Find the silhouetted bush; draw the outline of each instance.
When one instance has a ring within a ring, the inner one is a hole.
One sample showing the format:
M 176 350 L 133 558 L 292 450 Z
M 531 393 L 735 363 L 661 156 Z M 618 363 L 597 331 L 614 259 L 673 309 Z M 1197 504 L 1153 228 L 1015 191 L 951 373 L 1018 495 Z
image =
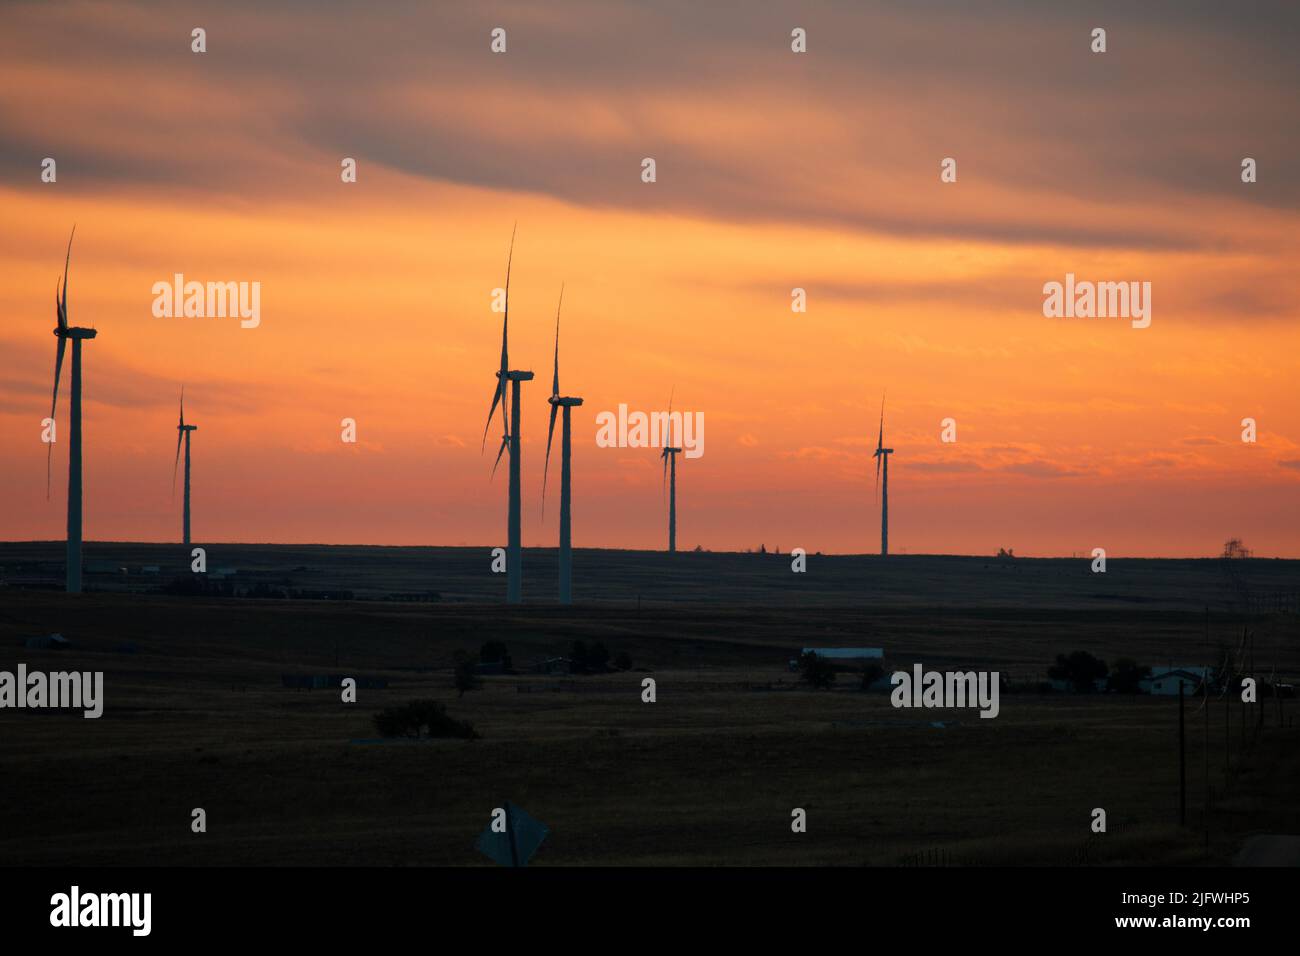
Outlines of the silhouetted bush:
M 214 582 L 205 574 L 191 574 L 175 578 L 158 589 L 160 593 L 178 596 L 233 596 L 233 584 L 229 581 Z
M 469 722 L 459 721 L 447 715 L 443 704 L 434 700 L 420 700 L 389 708 L 375 714 L 373 719 L 378 732 L 385 737 L 415 737 L 475 739 L 480 737 Z
M 1108 680 L 1108 690 L 1120 693 L 1135 694 L 1139 692 L 1141 681 L 1150 678 L 1151 674 L 1150 667 L 1138 665 L 1134 660 L 1126 658 L 1119 658 L 1114 664 Z
M 885 676 L 885 671 L 882 665 L 875 663 L 870 663 L 864 667 L 861 676 L 860 690 L 868 690 L 871 685 Z
M 621 651 L 614 657 L 614 667 L 621 671 L 625 671 L 630 670 L 633 666 L 633 661 L 629 654 L 625 651 Z
M 608 670 L 609 652 L 601 642 L 597 642 L 588 647 L 584 641 L 578 640 L 573 642 L 570 658 L 570 668 L 573 673 L 584 673 L 603 672 Z
M 1091 691 L 1095 689 L 1094 681 L 1106 678 L 1108 669 L 1105 662 L 1084 651 L 1075 651 L 1068 655 L 1058 655 L 1056 665 L 1048 669 L 1048 675 L 1051 679 L 1070 682 L 1078 691 Z
M 483 644 L 480 650 L 480 661 L 483 663 L 496 663 L 500 662 L 504 663 L 509 657 L 507 645 L 501 641 L 488 641 Z
M 799 667 L 801 679 L 814 689 L 828 688 L 834 683 L 836 676 L 832 663 L 810 651 L 802 654 L 799 660 Z
M 284 591 L 271 587 L 262 581 L 245 591 L 243 596 L 247 598 L 278 599 L 285 599 L 286 595 Z
M 466 651 L 457 651 L 455 660 L 453 680 L 455 688 L 458 692 L 458 698 L 463 696 L 465 692 L 477 689 L 481 686 L 481 678 L 477 675 L 475 663 Z

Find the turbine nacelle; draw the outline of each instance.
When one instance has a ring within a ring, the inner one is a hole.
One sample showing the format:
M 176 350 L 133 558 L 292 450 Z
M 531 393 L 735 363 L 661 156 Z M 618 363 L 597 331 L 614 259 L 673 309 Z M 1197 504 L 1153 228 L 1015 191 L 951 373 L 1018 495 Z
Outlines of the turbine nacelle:
M 521 382 L 530 381 L 535 377 L 533 371 L 508 370 L 506 376 L 508 381 L 517 381 Z M 499 380 L 502 374 L 499 370 L 495 375 Z
M 94 339 L 97 335 L 97 330 L 88 328 L 76 327 L 57 327 L 52 331 L 56 337 L 74 339 Z
M 572 397 L 556 396 L 554 395 L 547 398 L 548 403 L 554 406 L 573 407 L 581 406 L 583 403 L 583 398 L 579 397 Z

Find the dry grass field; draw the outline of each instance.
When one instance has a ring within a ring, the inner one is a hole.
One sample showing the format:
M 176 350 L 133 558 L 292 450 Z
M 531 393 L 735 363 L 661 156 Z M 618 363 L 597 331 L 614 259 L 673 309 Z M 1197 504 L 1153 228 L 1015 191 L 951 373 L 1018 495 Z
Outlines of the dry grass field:
M 577 554 L 578 606 L 563 609 L 541 601 L 554 553 L 526 552 L 529 603 L 511 609 L 492 602 L 504 583 L 487 572 L 487 550 L 212 547 L 209 567 L 233 565 L 241 582 L 280 581 L 285 588 L 353 590 L 351 601 L 184 597 L 131 592 L 156 584 L 132 574 L 87 577 L 93 592 L 74 597 L 35 587 L 59 560 L 59 545 L 0 545 L 0 669 L 104 670 L 106 707 L 98 721 L 74 713 L 0 710 L 0 864 L 268 864 L 490 865 L 472 846 L 494 807 L 509 799 L 551 827 L 534 865 L 897 865 L 937 859 L 954 864 L 1114 864 L 1227 862 L 1251 832 L 1300 832 L 1300 701 L 1265 702 L 1267 725 L 1249 749 L 1242 746 L 1241 706 L 1229 707 L 1230 775 L 1225 768 L 1223 704 L 1211 703 L 1209 850 L 1204 849 L 1205 727 L 1199 701 L 1188 701 L 1188 827 L 1178 828 L 1177 698 L 1029 693 L 1003 694 L 998 719 L 979 719 L 978 712 L 895 710 L 884 693 L 863 693 L 846 673 L 829 692 L 803 689 L 786 663 L 801 645 L 883 646 L 890 667 L 992 669 L 1024 682 L 1040 680 L 1057 654 L 1077 649 L 1154 664 L 1200 664 L 1251 628 L 1260 671 L 1300 675 L 1300 627 L 1294 614 L 1242 615 L 1217 561 L 1112 561 L 1106 576 L 1088 574 L 1086 560 L 1001 562 L 974 558 L 810 558 L 807 575 L 791 575 L 788 556 L 584 552 Z M 373 713 L 391 704 L 430 696 L 479 730 L 480 740 L 374 741 Z M 630 672 L 570 677 L 528 673 L 527 664 L 566 653 L 574 640 L 599 641 L 634 661 Z M 490 640 L 506 642 L 519 674 L 485 677 L 482 688 L 458 698 L 452 686 L 452 655 Z M 344 705 L 337 690 L 284 688 L 281 673 L 347 674 L 388 679 L 387 689 L 360 689 L 358 703 Z M 159 580 L 182 574 L 177 546 L 90 545 L 87 560 L 174 565 Z M 1255 592 L 1286 588 L 1295 580 L 1295 563 L 1251 561 L 1244 574 Z M 74 642 L 68 650 L 26 649 L 22 639 L 54 631 Z M 1111 833 L 1089 839 L 1092 808 L 1107 809 Z M 796 806 L 808 812 L 808 832 L 792 834 L 789 815 Z M 362 599 L 433 590 L 438 601 Z M 208 833 L 190 833 L 190 811 L 206 809 Z M 644 677 L 657 681 L 657 702 L 641 703 Z

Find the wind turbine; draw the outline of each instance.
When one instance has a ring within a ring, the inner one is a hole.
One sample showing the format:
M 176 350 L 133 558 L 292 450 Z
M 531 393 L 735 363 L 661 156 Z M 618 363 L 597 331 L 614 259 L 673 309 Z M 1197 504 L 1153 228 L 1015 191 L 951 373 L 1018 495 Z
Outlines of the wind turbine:
M 180 414 L 178 428 L 178 440 L 173 479 L 173 495 L 175 490 L 176 471 L 179 464 L 182 438 L 184 442 L 185 460 L 183 517 L 183 544 L 188 547 L 191 541 L 190 532 L 190 482 L 191 468 L 190 445 L 190 433 L 197 430 L 197 426 L 185 424 L 183 409 L 183 387 L 180 402 Z
M 664 463 L 665 479 L 669 480 L 669 553 L 674 553 L 676 549 L 676 502 L 675 498 L 676 480 L 676 456 L 684 449 L 666 444 L 660 453 Z M 672 422 L 671 418 L 672 398 L 671 393 L 668 414 L 668 441 L 672 440 Z
M 508 521 L 507 578 L 507 603 L 521 603 L 521 575 L 522 567 L 519 433 L 520 429 L 520 382 L 533 380 L 534 374 L 530 371 L 510 370 L 508 356 L 508 296 L 514 237 L 513 231 L 508 259 L 504 307 L 503 332 L 500 367 L 496 374 L 498 381 L 490 409 L 483 440 L 485 447 L 486 435 L 499 402 L 502 409 L 503 438 L 493 469 L 493 476 L 503 453 L 509 448 L 510 454 Z M 510 415 L 508 425 L 506 414 L 507 381 L 510 383 L 509 399 Z
M 549 465 L 549 454 L 558 410 L 563 408 L 561 462 L 561 488 L 559 550 L 559 604 L 572 604 L 571 583 L 572 573 L 571 542 L 571 408 L 582 405 L 583 398 L 560 396 L 558 357 L 560 310 L 562 304 L 563 284 L 557 305 L 556 338 L 552 395 L 547 399 L 551 406 L 543 490 L 543 517 L 545 500 L 546 478 Z
M 82 341 L 95 338 L 98 332 L 92 328 L 69 327 L 67 313 L 67 286 L 72 238 L 75 234 L 75 225 L 69 241 L 61 294 L 56 280 L 56 303 L 57 325 L 53 332 L 58 340 L 51 412 L 50 418 L 54 420 L 62 364 L 67 342 L 72 340 L 69 481 L 67 503 L 67 534 L 66 589 L 68 593 L 81 593 L 82 497 L 82 431 L 81 408 L 82 383 L 81 354 Z M 51 446 L 47 452 L 47 498 L 49 493 L 49 481 Z
M 883 421 L 884 395 L 882 391 L 882 401 L 878 444 L 873 456 L 877 461 L 877 493 L 880 498 L 882 508 L 881 515 L 881 556 L 887 556 L 888 552 L 888 456 L 893 453 L 895 449 L 883 447 Z M 883 494 L 881 492 L 881 472 L 882 460 L 884 473 Z

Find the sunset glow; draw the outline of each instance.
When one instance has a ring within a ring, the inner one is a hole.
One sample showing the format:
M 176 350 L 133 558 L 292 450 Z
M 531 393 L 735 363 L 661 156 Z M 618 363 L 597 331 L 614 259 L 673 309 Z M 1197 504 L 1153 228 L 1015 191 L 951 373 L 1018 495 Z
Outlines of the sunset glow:
M 662 549 L 666 511 L 656 450 L 597 447 L 597 415 L 620 407 L 704 413 L 707 453 L 678 463 L 678 547 L 872 552 L 880 541 L 873 452 L 883 393 L 890 460 L 890 549 L 898 552 L 1051 555 L 1211 555 L 1236 536 L 1262 556 L 1300 557 L 1300 378 L 1297 57 L 1261 25 L 1190 11 L 1174 29 L 1118 4 L 1107 20 L 1124 37 L 1099 64 L 1085 44 L 1087 16 L 995 3 L 977 13 L 835 3 L 799 6 L 810 54 L 789 54 L 790 13 L 772 5 L 603 5 L 553 18 L 545 4 L 382 5 L 367 19 L 329 20 L 320 4 L 149 5 L 106 1 L 9 9 L 0 43 L 0 539 L 62 539 L 67 447 L 57 442 L 49 501 L 40 421 L 49 414 L 54 355 L 54 285 L 73 223 L 69 318 L 100 332 L 85 348 L 85 533 L 87 540 L 177 541 L 181 506 L 171 487 L 180 386 L 194 433 L 194 540 L 495 546 L 505 541 L 505 475 L 490 480 L 497 425 L 480 451 L 500 344 L 500 316 L 490 310 L 517 223 L 511 299 L 511 364 L 537 373 L 523 389 L 523 545 L 555 546 L 555 512 L 540 507 L 556 300 L 565 283 L 561 369 L 565 392 L 586 399 L 574 412 L 574 546 Z M 1043 285 L 1066 277 L 1152 283 L 1152 323 L 1043 317 Z M 154 317 L 152 286 L 178 273 L 198 281 L 261 282 L 261 319 Z M 510 26 L 510 54 L 490 55 L 488 31 Z M 190 53 L 193 26 L 207 28 L 208 53 Z M 940 160 L 956 157 L 958 182 L 940 183 Z M 1258 160 L 1259 182 L 1241 182 L 1242 157 Z M 339 181 L 342 158 L 357 159 L 357 183 Z M 341 419 L 357 420 L 357 444 L 340 442 Z M 40 182 L 42 158 L 57 159 L 57 183 Z M 656 158 L 657 182 L 640 181 L 642 157 Z M 806 289 L 807 313 L 791 312 L 791 289 Z M 942 419 L 956 419 L 957 442 L 940 442 Z M 1246 417 L 1258 421 L 1258 442 L 1240 440 Z

